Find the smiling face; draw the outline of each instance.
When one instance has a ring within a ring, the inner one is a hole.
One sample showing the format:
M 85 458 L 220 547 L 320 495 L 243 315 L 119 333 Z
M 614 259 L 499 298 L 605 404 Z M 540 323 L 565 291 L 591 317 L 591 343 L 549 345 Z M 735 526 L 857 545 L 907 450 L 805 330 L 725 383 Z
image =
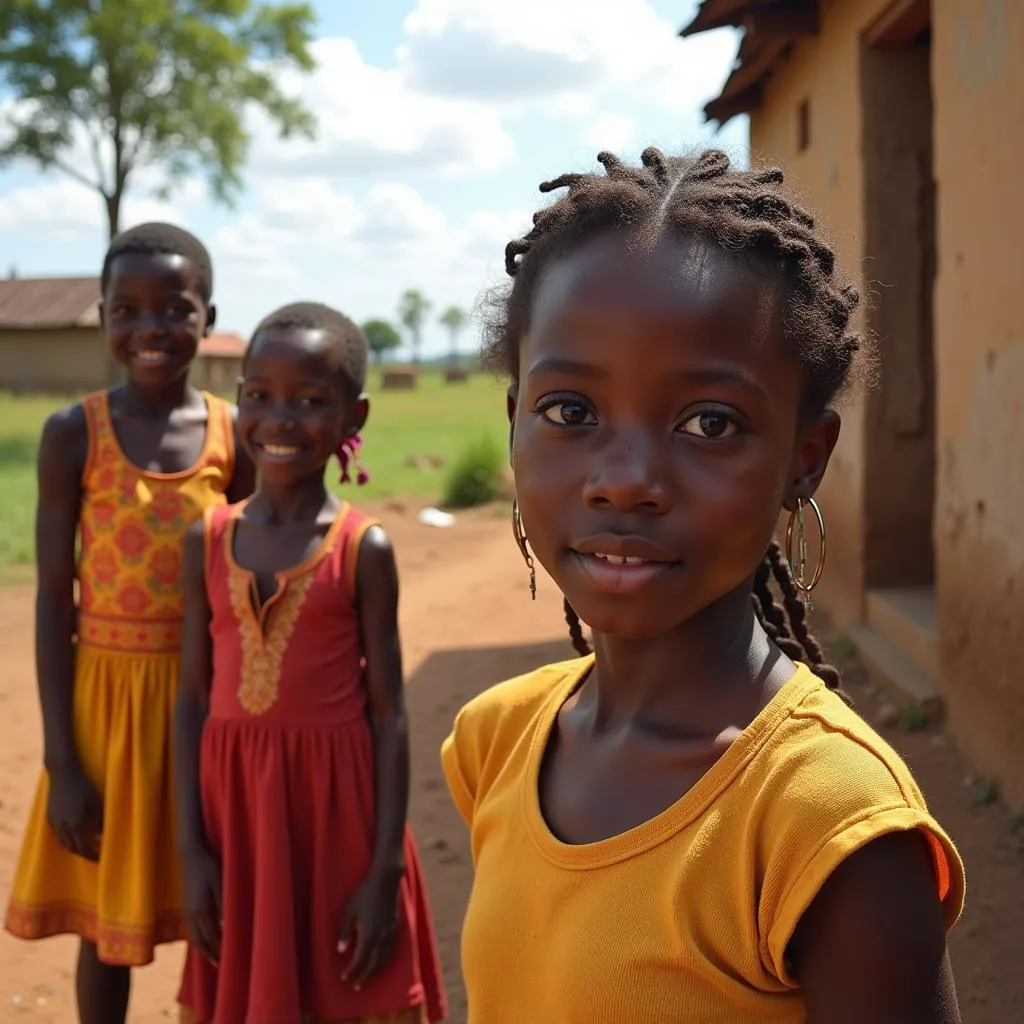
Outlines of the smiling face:
M 368 402 L 364 395 L 352 400 L 344 373 L 338 341 L 329 333 L 312 327 L 265 328 L 254 337 L 246 356 L 238 403 L 238 425 L 241 441 L 256 465 L 262 482 L 287 486 L 312 476 L 320 476 L 341 442 L 359 432 L 368 414 Z
M 113 260 L 102 306 L 102 319 L 112 354 L 139 386 L 157 388 L 170 384 L 185 374 L 196 355 L 200 341 L 215 319 L 215 310 L 205 302 L 199 288 L 195 271 L 186 257 L 173 254 L 124 252 Z
M 782 506 L 814 492 L 838 434 L 838 417 L 830 413 L 803 422 L 798 417 L 806 378 L 800 362 L 781 342 L 773 326 L 768 293 L 715 248 L 690 242 L 664 241 L 648 252 L 632 251 L 621 236 L 595 238 L 548 269 L 536 294 L 529 331 L 520 345 L 520 381 L 510 400 L 513 466 L 520 509 L 531 547 L 581 618 L 598 632 L 646 638 L 667 632 L 742 587 L 746 589 L 771 540 Z

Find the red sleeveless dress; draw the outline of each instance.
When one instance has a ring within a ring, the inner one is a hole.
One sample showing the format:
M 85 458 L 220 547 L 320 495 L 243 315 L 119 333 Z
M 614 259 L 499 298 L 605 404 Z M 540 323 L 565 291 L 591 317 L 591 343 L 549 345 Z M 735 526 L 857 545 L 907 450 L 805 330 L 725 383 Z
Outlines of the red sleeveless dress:
M 437 1022 L 445 1017 L 445 1001 L 430 912 L 416 848 L 408 828 L 405 843 L 407 870 L 400 889 L 400 932 L 393 961 L 358 992 L 340 977 L 350 953 L 337 952 L 339 931 L 348 901 L 370 868 L 374 828 L 374 773 L 372 739 L 367 713 L 358 617 L 354 604 L 356 560 L 360 542 L 372 521 L 345 503 L 319 549 L 310 559 L 278 576 L 279 591 L 259 610 L 253 574 L 239 566 L 233 556 L 234 525 L 243 505 L 211 509 L 206 515 L 206 586 L 212 614 L 213 680 L 201 751 L 201 794 L 207 837 L 222 868 L 223 940 L 218 970 L 190 948 L 179 1000 L 195 1019 L 212 1024 L 297 1024 L 310 1018 L 320 1021 L 360 1020 L 422 1008 L 411 1016 Z

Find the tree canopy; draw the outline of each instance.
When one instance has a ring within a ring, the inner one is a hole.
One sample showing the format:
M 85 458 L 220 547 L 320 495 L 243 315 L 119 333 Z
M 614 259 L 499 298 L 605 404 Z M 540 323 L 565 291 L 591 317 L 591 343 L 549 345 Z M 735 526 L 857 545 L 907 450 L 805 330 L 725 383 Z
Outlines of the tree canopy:
M 458 353 L 458 340 L 467 323 L 468 319 L 466 312 L 460 307 L 456 305 L 451 305 L 441 314 L 440 323 L 449 331 L 450 345 L 450 360 L 455 363 Z
M 423 325 L 427 315 L 431 308 L 431 302 L 417 289 L 407 289 L 400 298 L 398 311 L 400 320 L 409 332 L 412 345 L 414 363 L 418 363 L 420 359 L 420 351 Z
M 385 354 L 401 346 L 401 337 L 398 331 L 389 321 L 382 319 L 370 319 L 361 326 L 367 341 L 368 345 L 376 361 L 381 362 Z
M 296 133 L 311 136 L 316 125 L 311 114 L 275 84 L 282 68 L 310 71 L 315 65 L 309 49 L 315 13 L 307 3 L 259 3 L 252 0 L 0 0 L 0 81 L 13 101 L 0 124 L 0 165 L 22 157 L 45 169 L 56 168 L 100 192 L 105 202 L 110 237 L 119 230 L 122 201 L 133 173 L 143 166 L 161 166 L 170 189 L 188 174 L 203 173 L 216 200 L 229 203 L 238 191 L 250 141 L 245 115 L 250 104 L 263 109 L 284 138 Z M 84 140 L 90 157 L 78 152 Z

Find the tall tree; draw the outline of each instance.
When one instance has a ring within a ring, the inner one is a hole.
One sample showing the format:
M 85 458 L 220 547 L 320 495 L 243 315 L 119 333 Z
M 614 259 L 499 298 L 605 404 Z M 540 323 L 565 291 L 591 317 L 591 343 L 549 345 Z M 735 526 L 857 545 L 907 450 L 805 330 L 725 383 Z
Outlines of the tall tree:
M 400 320 L 408 331 L 410 336 L 414 364 L 419 364 L 423 325 L 431 307 L 430 301 L 417 289 L 408 289 L 403 294 L 400 300 L 398 310 Z
M 0 130 L 0 165 L 24 157 L 44 169 L 56 168 L 99 192 L 105 203 L 110 238 L 119 230 L 123 199 L 134 172 L 145 166 L 161 166 L 166 173 L 168 193 L 185 175 L 203 172 L 217 201 L 230 203 L 239 188 L 250 141 L 244 118 L 247 105 L 262 107 L 284 138 L 296 133 L 313 136 L 313 116 L 276 85 L 281 69 L 311 70 L 315 64 L 309 50 L 314 14 L 308 3 L 261 4 L 252 0 L 0 0 L 0 84 L 15 102 Z M 92 161 L 75 150 L 86 139 Z
M 440 318 L 440 322 L 449 331 L 450 345 L 449 359 L 452 366 L 457 362 L 458 354 L 458 340 L 467 323 L 467 315 L 463 309 L 455 304 L 446 309 Z
M 362 324 L 362 329 L 367 339 L 368 345 L 374 357 L 375 362 L 379 365 L 382 361 L 385 354 L 401 346 L 401 337 L 398 331 L 389 321 L 381 319 L 372 319 Z

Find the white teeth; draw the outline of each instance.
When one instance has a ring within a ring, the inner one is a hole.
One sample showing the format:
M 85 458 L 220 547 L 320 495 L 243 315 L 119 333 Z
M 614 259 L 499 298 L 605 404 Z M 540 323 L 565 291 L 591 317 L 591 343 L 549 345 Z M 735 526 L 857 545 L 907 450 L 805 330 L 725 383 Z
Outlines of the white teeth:
M 646 564 L 646 560 L 642 558 L 630 556 L 621 556 L 602 553 L 595 553 L 595 557 L 607 561 L 612 564 L 618 564 L 635 565 Z
M 166 353 L 159 350 L 143 350 L 136 353 L 136 357 L 141 360 L 150 362 L 163 361 L 166 357 Z
M 292 455 L 298 452 L 298 448 L 294 446 L 270 445 L 263 446 L 265 452 L 271 455 L 286 456 Z

